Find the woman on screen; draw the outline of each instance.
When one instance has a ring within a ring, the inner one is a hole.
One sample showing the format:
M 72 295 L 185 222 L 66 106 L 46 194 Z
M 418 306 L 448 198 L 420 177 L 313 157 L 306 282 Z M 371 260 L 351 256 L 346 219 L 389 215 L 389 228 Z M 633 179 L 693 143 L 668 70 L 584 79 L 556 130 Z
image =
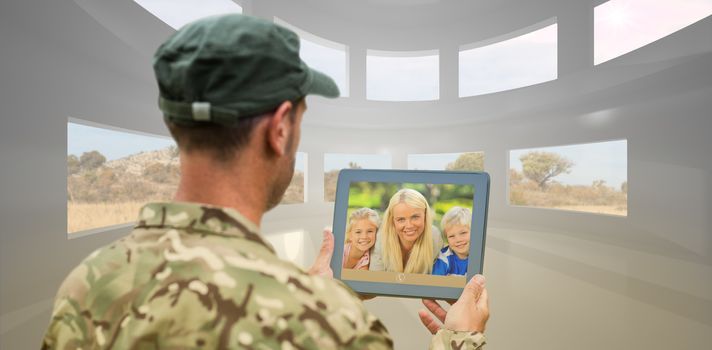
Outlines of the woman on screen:
M 343 268 L 354 269 L 367 270 L 369 266 L 370 256 L 370 249 L 374 246 L 379 225 L 379 217 L 376 211 L 369 208 L 362 208 L 355 211 L 350 215 L 346 229 L 346 234 L 343 255 Z
M 442 239 L 438 230 L 432 226 L 433 218 L 433 212 L 424 196 L 418 191 L 411 189 L 401 189 L 392 196 L 384 215 L 384 221 L 377 239 L 369 269 L 373 271 L 384 271 L 431 274 L 434 259 L 442 246 Z

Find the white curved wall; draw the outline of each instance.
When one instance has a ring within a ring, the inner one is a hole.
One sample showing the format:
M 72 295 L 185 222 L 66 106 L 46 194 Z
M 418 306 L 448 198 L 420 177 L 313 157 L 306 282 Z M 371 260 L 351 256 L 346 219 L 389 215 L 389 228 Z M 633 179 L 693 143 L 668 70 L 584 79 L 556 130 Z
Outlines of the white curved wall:
M 705 348 L 712 328 L 712 207 L 712 98 L 712 18 L 706 19 L 671 36 L 605 64 L 593 68 L 591 43 L 575 39 L 588 36 L 581 27 L 593 5 L 558 5 L 559 30 L 575 29 L 559 39 L 559 78 L 554 82 L 497 94 L 457 99 L 457 72 L 441 72 L 442 101 L 401 104 L 365 100 L 364 86 L 365 66 L 351 60 L 351 97 L 337 101 L 311 98 L 300 150 L 309 153 L 309 204 L 278 207 L 264 218 L 265 235 L 305 229 L 303 261 L 312 261 L 322 227 L 332 222 L 333 204 L 323 202 L 322 153 L 391 153 L 394 168 L 406 168 L 407 153 L 486 151 L 486 170 L 493 176 L 485 269 L 492 298 L 492 317 L 488 328 L 491 349 L 596 349 L 602 346 L 624 349 Z M 166 135 L 156 106 L 157 92 L 150 65 L 150 54 L 172 30 L 131 1 L 77 0 L 73 2 L 0 5 L 0 45 L 2 49 L 0 96 L 0 162 L 3 166 L 0 191 L 0 348 L 15 349 L 37 347 L 48 321 L 52 295 L 68 271 L 90 251 L 124 234 L 121 230 L 72 240 L 66 238 L 66 123 L 69 116 L 110 125 Z M 628 218 L 507 206 L 506 199 L 507 153 L 511 149 L 609 140 L 628 139 Z M 365 305 L 384 320 L 400 349 L 424 348 L 429 337 L 416 318 L 419 301 L 378 297 Z M 321 2 L 311 0 L 301 9 L 272 0 L 243 6 L 265 17 L 278 16 L 304 29 L 321 33 L 331 20 L 304 22 L 305 11 Z M 412 41 L 399 47 L 370 46 L 347 26 L 342 37 L 326 37 L 361 49 L 419 50 Z M 551 12 L 533 8 L 517 17 L 547 18 Z M 517 29 L 506 23 L 484 32 L 498 35 Z M 457 44 L 451 58 L 457 64 Z

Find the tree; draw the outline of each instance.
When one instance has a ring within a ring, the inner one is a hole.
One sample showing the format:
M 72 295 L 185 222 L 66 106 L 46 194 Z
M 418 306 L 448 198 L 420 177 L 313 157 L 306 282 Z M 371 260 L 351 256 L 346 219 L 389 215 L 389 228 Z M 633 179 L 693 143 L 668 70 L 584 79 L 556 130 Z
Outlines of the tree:
M 179 178 L 179 169 L 176 165 L 164 164 L 154 162 L 146 165 L 143 171 L 143 176 L 150 181 L 158 183 L 177 183 Z
M 179 148 L 175 145 L 171 145 L 170 147 L 169 145 L 169 150 L 171 158 L 178 158 L 179 156 Z
M 523 176 L 515 169 L 509 169 L 509 178 L 510 186 L 519 185 L 522 181 L 523 180 Z
M 624 181 L 621 185 L 621 192 L 624 192 L 622 193 L 627 194 L 628 190 L 628 186 L 627 181 Z
M 451 171 L 484 171 L 484 152 L 467 152 L 460 155 L 455 161 L 450 163 L 446 165 L 446 170 Z
M 572 161 L 556 153 L 532 151 L 519 157 L 522 164 L 522 168 L 524 176 L 537 183 L 540 188 L 544 190 L 552 178 L 563 173 L 569 173 L 574 164 Z
M 362 169 L 362 168 L 358 163 L 354 162 L 349 162 L 348 166 L 350 170 L 351 169 Z
M 68 175 L 72 175 L 78 173 L 80 170 L 80 163 L 79 158 L 75 155 L 68 155 L 67 160 L 67 169 Z
M 338 179 L 338 176 L 341 170 L 332 170 L 324 173 L 325 182 L 324 180 L 324 200 L 331 202 L 335 201 L 335 196 Z M 348 169 L 360 169 L 362 168 L 357 162 L 350 161 L 348 164 Z
M 592 187 L 597 188 L 602 188 L 606 186 L 606 181 L 601 179 L 597 180 L 594 180 L 592 183 Z
M 106 158 L 98 151 L 95 150 L 90 152 L 84 152 L 79 159 L 79 165 L 82 170 L 89 170 L 96 169 L 103 165 L 106 161 Z

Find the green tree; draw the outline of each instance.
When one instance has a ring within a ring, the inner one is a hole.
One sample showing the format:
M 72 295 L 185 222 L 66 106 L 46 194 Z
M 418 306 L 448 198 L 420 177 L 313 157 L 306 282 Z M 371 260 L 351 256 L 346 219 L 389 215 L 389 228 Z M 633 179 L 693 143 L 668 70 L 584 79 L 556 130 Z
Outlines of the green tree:
M 95 151 L 85 152 L 80 156 L 79 161 L 79 165 L 82 170 L 89 170 L 96 169 L 103 165 L 106 161 L 106 158 L 98 151 L 94 150 Z
M 80 163 L 79 158 L 75 155 L 68 155 L 67 158 L 67 169 L 68 175 L 72 175 L 78 173 L 80 170 Z
M 484 152 L 467 152 L 461 154 L 455 161 L 450 163 L 446 166 L 446 170 L 451 171 L 484 171 Z
M 520 159 L 524 176 L 537 183 L 542 190 L 545 190 L 550 180 L 555 177 L 563 173 L 569 173 L 574 164 L 572 161 L 556 153 L 532 151 L 521 156 Z

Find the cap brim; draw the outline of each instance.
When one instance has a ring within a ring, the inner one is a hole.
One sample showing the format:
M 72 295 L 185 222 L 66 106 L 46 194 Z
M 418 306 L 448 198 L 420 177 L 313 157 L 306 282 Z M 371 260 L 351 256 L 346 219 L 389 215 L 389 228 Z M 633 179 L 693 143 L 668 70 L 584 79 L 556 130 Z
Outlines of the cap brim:
M 332 78 L 316 70 L 309 68 L 310 72 L 312 76 L 312 81 L 311 85 L 307 88 L 307 94 L 314 94 L 330 98 L 335 98 L 340 96 L 340 92 L 338 87 Z

